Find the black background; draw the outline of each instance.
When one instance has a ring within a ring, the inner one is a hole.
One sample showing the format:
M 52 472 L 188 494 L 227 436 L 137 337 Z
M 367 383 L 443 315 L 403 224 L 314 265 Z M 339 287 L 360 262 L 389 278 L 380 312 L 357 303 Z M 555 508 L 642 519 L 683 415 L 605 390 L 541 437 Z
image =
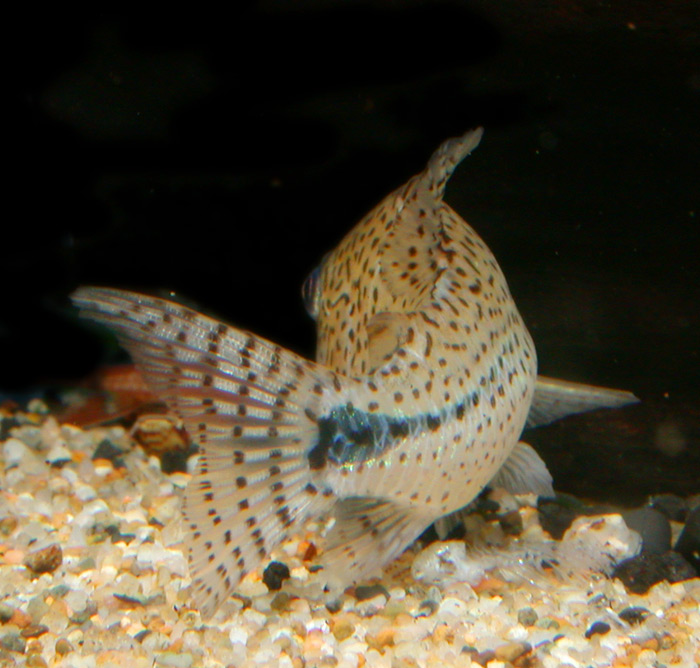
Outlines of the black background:
M 188 4 L 187 10 L 35 14 L 9 23 L 12 79 L 8 101 L 12 119 L 5 129 L 9 173 L 0 258 L 3 297 L 0 318 L 0 393 L 24 398 L 53 383 L 69 383 L 119 355 L 75 317 L 66 296 L 80 283 L 176 292 L 202 309 L 312 357 L 315 337 L 298 292 L 306 275 L 368 209 L 421 168 L 441 141 L 480 124 L 487 129 L 481 145 L 453 176 L 447 199 L 481 234 L 497 255 L 537 344 L 542 373 L 631 389 L 644 398 L 700 398 L 699 318 L 700 28 L 696 2 L 458 2 L 301 2 L 230 3 L 221 14 Z

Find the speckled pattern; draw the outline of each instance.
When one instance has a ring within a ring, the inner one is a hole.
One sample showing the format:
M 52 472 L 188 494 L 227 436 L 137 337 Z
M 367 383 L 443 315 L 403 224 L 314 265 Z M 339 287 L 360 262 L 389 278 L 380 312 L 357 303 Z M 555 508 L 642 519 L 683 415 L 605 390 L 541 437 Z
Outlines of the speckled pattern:
M 360 580 L 394 558 L 434 520 L 469 503 L 495 474 L 516 445 L 533 397 L 537 356 L 495 258 L 471 227 L 443 201 L 444 187 L 455 166 L 480 142 L 481 130 L 444 143 L 431 158 L 425 171 L 386 198 L 326 257 L 308 293 L 318 325 L 318 365 L 268 342 L 166 301 L 109 289 L 82 288 L 73 297 L 85 314 L 114 328 L 153 388 L 180 418 L 201 449 L 197 473 L 186 494 L 185 513 L 191 535 L 189 558 L 196 582 L 196 601 L 209 615 L 305 515 L 332 510 L 336 520 L 324 561 L 330 578 L 345 584 Z

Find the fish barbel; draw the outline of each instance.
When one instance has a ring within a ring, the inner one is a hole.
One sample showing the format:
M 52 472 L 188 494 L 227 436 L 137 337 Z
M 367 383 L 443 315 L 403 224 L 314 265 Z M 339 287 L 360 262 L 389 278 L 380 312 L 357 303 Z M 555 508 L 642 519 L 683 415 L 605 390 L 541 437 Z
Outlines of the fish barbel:
M 494 256 L 477 234 L 443 199 L 445 185 L 455 167 L 480 141 L 481 129 L 443 143 L 424 170 L 386 198 L 351 231 L 306 282 L 303 293 L 307 307 L 317 322 L 318 348 L 315 363 L 270 342 L 172 302 L 120 290 L 84 286 L 72 296 L 85 315 L 113 328 L 154 391 L 179 416 L 200 452 L 196 470 L 185 492 L 184 512 L 194 600 L 204 616 L 212 614 L 251 569 L 255 568 L 309 516 L 330 513 L 336 518 L 322 559 L 329 576 L 346 584 L 360 580 L 395 557 L 435 520 L 468 504 L 488 483 L 504 485 L 513 492 L 551 493 L 551 478 L 534 449 L 518 440 L 525 425 L 542 424 L 567 414 L 604 406 L 618 406 L 636 400 L 630 393 L 538 377 L 535 347 Z

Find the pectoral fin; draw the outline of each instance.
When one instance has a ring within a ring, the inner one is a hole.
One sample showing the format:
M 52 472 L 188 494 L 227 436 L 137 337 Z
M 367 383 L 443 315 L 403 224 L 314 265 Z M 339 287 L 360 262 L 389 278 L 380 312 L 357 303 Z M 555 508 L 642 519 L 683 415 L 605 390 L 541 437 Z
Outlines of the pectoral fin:
M 550 497 L 555 496 L 552 484 L 552 478 L 544 462 L 530 445 L 521 441 L 517 443 L 509 457 L 489 483 L 490 487 L 501 487 L 513 494 L 522 494 L 533 493 L 539 496 Z
M 406 342 L 408 330 L 412 318 L 407 314 L 391 312 L 382 312 L 372 316 L 367 325 L 369 363 L 370 373 L 385 363 L 397 349 Z
M 526 494 L 531 493 L 546 497 L 551 497 L 555 495 L 552 484 L 552 478 L 544 462 L 529 444 L 522 442 L 518 442 L 508 458 L 488 484 L 489 487 L 500 487 L 513 494 Z M 445 540 L 451 531 L 460 524 L 463 516 L 463 509 L 438 519 L 435 523 L 435 529 L 440 540 Z
M 535 393 L 526 426 L 530 428 L 547 424 L 569 415 L 585 412 L 600 408 L 615 408 L 637 402 L 640 400 L 629 392 L 560 380 L 543 376 L 538 376 L 535 389 Z

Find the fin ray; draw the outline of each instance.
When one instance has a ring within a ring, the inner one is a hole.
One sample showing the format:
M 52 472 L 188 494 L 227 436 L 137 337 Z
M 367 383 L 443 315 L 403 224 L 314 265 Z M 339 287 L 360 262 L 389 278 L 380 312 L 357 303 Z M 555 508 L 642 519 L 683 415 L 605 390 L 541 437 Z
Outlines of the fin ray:
M 520 440 L 515 446 L 508 458 L 490 482 L 489 486 L 502 487 L 512 494 L 523 494 L 532 493 L 545 497 L 554 497 L 553 479 L 544 462 L 532 446 Z
M 537 379 L 534 396 L 526 426 L 529 428 L 548 424 L 569 415 L 586 412 L 600 408 L 616 408 L 639 402 L 638 398 L 631 392 L 560 380 L 539 375 Z
M 370 497 L 348 497 L 337 501 L 334 510 L 336 522 L 327 536 L 327 547 L 321 560 L 333 583 L 355 583 L 374 573 L 401 553 L 432 521 L 421 516 L 412 508 L 403 507 L 389 500 Z M 382 555 L 379 560 L 376 555 Z
M 307 456 L 318 439 L 318 421 L 324 395 L 331 392 L 334 397 L 343 389 L 338 375 L 256 336 L 225 325 L 171 302 L 118 290 L 82 287 L 72 296 L 84 315 L 112 327 L 143 373 L 145 381 L 183 421 L 193 441 L 201 447 L 195 474 L 186 488 L 183 513 L 189 534 L 187 549 L 193 581 L 193 596 L 204 617 L 213 613 L 249 571 L 257 567 L 269 553 L 309 512 L 325 512 L 333 501 L 316 488 Z

